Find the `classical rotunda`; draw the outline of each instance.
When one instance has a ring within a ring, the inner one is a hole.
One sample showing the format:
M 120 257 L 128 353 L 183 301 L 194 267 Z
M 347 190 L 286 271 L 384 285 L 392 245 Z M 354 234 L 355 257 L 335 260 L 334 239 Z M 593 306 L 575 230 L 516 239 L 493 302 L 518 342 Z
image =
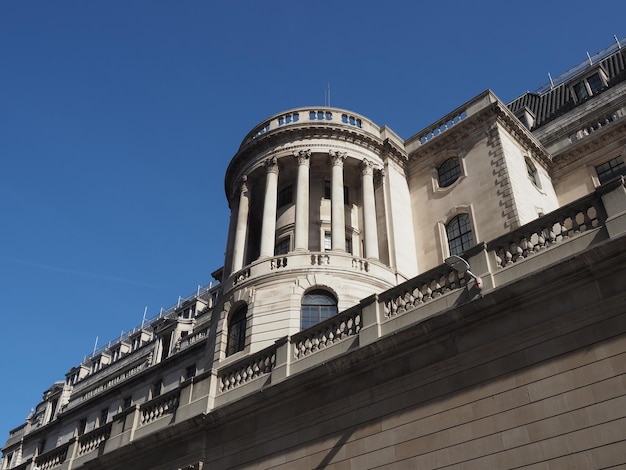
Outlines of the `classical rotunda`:
M 265 347 L 286 334 L 293 334 L 355 304 L 374 293 L 383 291 L 415 275 L 417 271 L 414 236 L 411 224 L 408 183 L 400 160 L 404 158 L 401 139 L 388 129 L 379 127 L 366 118 L 345 110 L 333 108 L 298 108 L 273 116 L 256 127 L 246 136 L 228 168 L 225 180 L 225 188 L 231 210 L 231 217 L 225 263 L 220 277 L 223 281 L 223 298 L 228 298 L 225 307 L 229 323 L 229 337 L 223 353 L 229 355 L 247 346 L 252 351 Z M 249 320 L 247 330 L 248 344 L 243 334 L 246 316 Z

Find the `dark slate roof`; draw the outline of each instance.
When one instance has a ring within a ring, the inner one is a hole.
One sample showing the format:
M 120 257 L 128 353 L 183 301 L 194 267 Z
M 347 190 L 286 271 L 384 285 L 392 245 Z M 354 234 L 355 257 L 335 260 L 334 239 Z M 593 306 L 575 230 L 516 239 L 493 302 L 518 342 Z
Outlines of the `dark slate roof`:
M 571 110 L 583 102 L 577 102 L 572 95 L 571 85 L 575 83 L 591 71 L 601 67 L 608 79 L 608 85 L 598 92 L 594 96 L 619 83 L 626 80 L 626 37 L 607 48 L 595 54 L 583 62 L 557 77 L 533 92 L 527 92 L 512 101 L 508 105 L 509 109 L 517 115 L 518 111 L 527 108 L 535 115 L 535 121 L 532 129 L 536 129 Z

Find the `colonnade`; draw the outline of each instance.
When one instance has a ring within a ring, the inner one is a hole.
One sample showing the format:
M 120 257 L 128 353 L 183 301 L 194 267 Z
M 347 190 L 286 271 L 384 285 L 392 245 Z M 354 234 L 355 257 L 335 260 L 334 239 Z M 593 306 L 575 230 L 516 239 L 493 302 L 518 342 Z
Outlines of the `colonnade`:
M 294 238 L 294 251 L 309 251 L 310 193 L 309 187 L 311 150 L 302 150 L 293 153 L 297 168 L 296 179 Z M 331 247 L 332 251 L 345 251 L 345 233 L 344 164 L 347 158 L 347 153 L 331 150 L 329 154 L 331 165 Z M 274 256 L 276 226 L 279 171 L 278 160 L 275 156 L 264 161 L 265 177 L 265 188 L 260 243 L 260 258 Z M 374 183 L 374 163 L 365 159 L 360 162 L 363 218 L 364 257 L 370 259 L 379 259 Z M 247 240 L 250 199 L 247 177 L 245 175 L 241 181 L 232 256 L 231 273 L 236 272 L 243 268 L 245 251 Z

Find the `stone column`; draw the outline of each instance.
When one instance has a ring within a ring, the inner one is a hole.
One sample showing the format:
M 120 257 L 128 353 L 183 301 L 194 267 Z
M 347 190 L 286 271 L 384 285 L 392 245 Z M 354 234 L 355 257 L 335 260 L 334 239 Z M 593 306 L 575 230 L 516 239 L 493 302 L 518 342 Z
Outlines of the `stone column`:
M 266 173 L 266 182 L 262 226 L 261 238 L 260 257 L 270 257 L 274 255 L 277 204 L 278 182 L 278 175 L 279 171 L 276 156 L 265 161 Z
M 332 250 L 336 250 L 345 251 L 345 224 L 344 201 L 344 193 L 343 172 L 344 162 L 346 158 L 346 152 L 330 151 L 329 152 L 332 166 L 331 181 L 331 236 Z
M 370 259 L 379 259 L 378 244 L 378 240 L 375 205 L 375 200 L 373 176 L 373 163 L 365 159 L 362 161 L 362 189 L 364 229 L 364 257 Z
M 295 206 L 295 220 L 294 249 L 308 250 L 309 213 L 309 176 L 310 160 L 311 150 L 303 150 L 293 153 L 297 163 L 297 182 Z
M 247 229 L 249 206 L 249 195 L 247 181 L 247 177 L 244 176 L 241 183 L 238 210 L 237 221 L 233 251 L 232 264 L 232 273 L 239 271 L 243 266 L 244 253 L 247 235 Z

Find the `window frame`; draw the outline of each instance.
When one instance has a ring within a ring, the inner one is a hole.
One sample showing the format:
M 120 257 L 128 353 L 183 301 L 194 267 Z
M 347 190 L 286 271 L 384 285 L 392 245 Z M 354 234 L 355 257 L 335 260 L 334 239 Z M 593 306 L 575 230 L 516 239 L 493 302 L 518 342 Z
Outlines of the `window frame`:
M 583 76 L 572 81 L 568 86 L 573 99 L 577 103 L 582 102 L 592 97 L 597 95 L 607 88 L 608 84 L 608 76 L 601 66 L 599 66 L 589 71 Z M 601 85 L 599 87 L 595 86 L 597 84 Z M 597 80 L 593 78 L 597 76 Z M 584 91 L 584 97 L 583 95 L 582 91 Z M 592 88 L 592 82 L 594 85 Z
M 594 165 L 595 174 L 598 180 L 599 185 L 605 184 L 605 183 L 618 176 L 626 176 L 626 161 L 622 155 L 617 155 L 616 157 L 609 159 L 598 165 Z M 606 170 L 598 171 L 599 168 L 604 166 L 609 164 L 609 168 Z M 619 161 L 616 166 L 612 166 L 612 162 L 617 162 L 615 161 Z
M 284 255 L 289 253 L 291 250 L 291 238 L 288 234 L 287 236 L 280 238 L 276 243 L 274 249 L 274 256 Z M 283 250 L 286 248 L 286 251 Z
M 470 214 L 466 212 L 460 212 L 450 219 L 444 226 L 448 251 L 449 256 L 460 255 L 476 244 L 475 233 L 472 222 L 472 218 Z M 456 222 L 459 231 L 458 235 L 451 237 L 450 234 L 450 230 L 456 228 L 451 226 Z M 463 231 L 461 225 L 461 219 L 464 219 L 464 227 L 469 227 L 469 230 Z M 455 245 L 453 250 L 453 244 L 458 240 L 460 240 L 460 249 L 459 251 Z M 464 238 L 469 234 L 469 240 Z
M 325 289 L 318 287 L 306 291 L 302 297 L 300 308 L 300 323 L 301 331 L 311 327 L 335 315 L 339 312 L 338 307 L 338 301 L 336 296 L 331 292 Z M 314 302 L 320 298 L 324 298 L 328 302 Z M 312 319 L 315 313 L 317 310 L 316 320 Z M 317 296 L 317 299 L 312 298 Z
M 245 349 L 246 340 L 247 318 L 248 308 L 247 304 L 245 304 L 235 308 L 232 314 L 229 315 L 228 321 L 226 345 L 226 357 L 230 356 Z
M 448 188 L 454 184 L 463 175 L 463 171 L 461 165 L 460 158 L 457 156 L 451 156 L 444 161 L 436 168 L 437 178 L 437 184 L 439 188 Z M 442 176 L 451 175 L 454 171 L 455 175 L 451 178 L 449 177 L 442 182 Z M 443 167 L 451 163 L 457 163 L 452 168 L 448 168 L 444 169 Z
M 541 189 L 541 182 L 538 169 L 536 165 L 530 157 L 526 156 L 524 158 L 528 180 L 529 179 L 535 188 Z
M 293 185 L 287 185 L 279 190 L 277 196 L 277 208 L 283 207 L 293 203 Z

